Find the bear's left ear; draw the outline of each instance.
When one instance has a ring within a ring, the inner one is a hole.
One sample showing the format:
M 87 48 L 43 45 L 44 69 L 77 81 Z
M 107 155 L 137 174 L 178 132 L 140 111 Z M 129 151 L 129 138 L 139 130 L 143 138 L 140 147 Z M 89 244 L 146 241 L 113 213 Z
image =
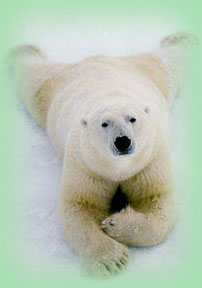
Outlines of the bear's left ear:
M 169 106 L 172 105 L 185 77 L 191 57 L 193 53 L 193 49 L 197 42 L 195 38 L 187 34 L 178 33 L 167 37 L 162 40 L 159 48 L 149 53 L 138 55 L 131 57 L 126 57 L 125 59 L 133 62 L 141 71 L 147 77 L 158 87 L 168 102 Z

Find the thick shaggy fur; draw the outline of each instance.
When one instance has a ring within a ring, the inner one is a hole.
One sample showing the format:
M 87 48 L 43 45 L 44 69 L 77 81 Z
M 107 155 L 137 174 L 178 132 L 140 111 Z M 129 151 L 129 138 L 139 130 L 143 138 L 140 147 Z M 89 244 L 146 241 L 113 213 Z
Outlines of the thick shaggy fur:
M 129 252 L 127 246 L 150 246 L 158 244 L 166 239 L 176 220 L 174 193 L 169 148 L 169 124 L 170 108 L 179 89 L 183 77 L 184 65 L 189 44 L 189 38 L 185 35 L 178 34 L 164 39 L 159 48 L 146 54 L 117 58 L 101 56 L 91 57 L 73 65 L 50 62 L 38 48 L 31 46 L 18 47 L 12 53 L 12 59 L 18 91 L 31 114 L 42 128 L 46 129 L 59 158 L 63 163 L 63 176 L 59 206 L 59 211 L 65 234 L 69 244 L 82 258 L 91 272 L 109 275 L 118 272 L 125 268 L 129 259 Z M 117 133 L 128 134 L 134 143 L 135 149 L 131 155 L 113 155 L 110 144 Z M 106 129 L 101 126 L 104 120 L 110 123 Z M 127 121 L 128 117 L 134 117 L 137 121 L 133 123 Z

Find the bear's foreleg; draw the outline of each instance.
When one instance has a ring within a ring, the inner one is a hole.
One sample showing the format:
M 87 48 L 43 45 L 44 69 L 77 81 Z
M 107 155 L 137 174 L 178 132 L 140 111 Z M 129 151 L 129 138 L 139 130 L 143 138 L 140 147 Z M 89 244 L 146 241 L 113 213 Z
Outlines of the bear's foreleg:
M 82 262 L 91 274 L 108 275 L 123 271 L 127 265 L 129 258 L 129 253 L 127 248 L 105 234 L 101 229 L 100 224 L 107 215 L 105 204 L 101 201 L 106 199 L 111 192 L 111 184 L 107 184 L 96 179 L 92 176 L 88 177 L 83 171 L 74 171 L 73 168 L 68 171 L 68 177 L 64 177 L 62 193 L 59 199 L 59 210 L 66 238 L 69 244 L 80 257 Z M 101 194 L 106 192 L 106 196 Z
M 131 246 L 151 246 L 156 245 L 164 241 L 167 237 L 174 223 L 174 217 L 171 206 L 172 206 L 171 201 L 168 196 L 162 195 L 152 196 L 140 200 L 136 204 L 135 209 L 131 206 L 129 206 L 125 209 L 118 213 L 113 214 L 102 222 L 102 228 L 105 233 L 114 239 L 126 245 Z
M 161 243 L 166 239 L 174 224 L 176 218 L 175 199 L 173 191 L 173 182 L 169 156 L 169 153 L 162 149 L 151 163 L 141 172 L 121 185 L 123 192 L 129 196 L 129 206 L 118 213 L 113 214 L 104 220 L 101 226 L 104 232 L 109 236 L 123 244 L 131 246 L 152 246 Z

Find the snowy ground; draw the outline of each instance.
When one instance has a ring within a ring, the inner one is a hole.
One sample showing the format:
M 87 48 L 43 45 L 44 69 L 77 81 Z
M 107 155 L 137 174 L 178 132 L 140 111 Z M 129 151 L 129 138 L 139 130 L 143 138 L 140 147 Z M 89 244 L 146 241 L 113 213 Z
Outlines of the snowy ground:
M 23 182 L 22 184 L 23 196 L 21 200 L 22 224 L 21 236 L 24 239 L 22 245 L 24 252 L 23 252 L 27 259 L 35 259 L 36 262 L 58 263 L 77 268 L 77 257 L 71 250 L 66 242 L 58 219 L 56 206 L 60 185 L 62 168 L 47 137 L 46 133 L 41 130 L 26 113 L 20 103 L 16 102 L 14 106 L 15 113 L 18 120 L 18 128 L 21 133 L 23 146 L 19 156 L 23 167 Z M 36 21 L 30 25 L 26 23 L 22 23 L 21 32 L 19 39 L 19 43 L 29 43 L 37 45 L 43 48 L 48 54 L 52 60 L 62 60 L 73 62 L 94 54 L 121 55 L 133 54 L 145 51 L 158 45 L 160 39 L 165 36 L 176 31 L 181 28 L 167 21 L 151 19 L 149 20 L 135 23 L 132 25 L 127 23 L 116 25 L 108 23 L 102 24 L 82 23 L 71 21 L 57 23 L 57 21 L 50 21 L 41 23 Z M 179 260 L 181 253 L 181 228 L 185 220 L 186 208 L 186 203 L 180 203 L 179 212 L 179 220 L 177 225 L 167 241 L 163 244 L 156 247 L 145 249 L 131 249 L 131 260 L 129 268 L 132 271 L 136 269 L 158 269 L 161 267 L 174 267 Z M 181 192 L 180 185 L 183 178 L 182 174 L 181 151 L 183 144 L 181 129 L 181 125 L 183 125 L 183 109 L 181 109 L 182 96 L 177 102 L 173 112 L 172 131 L 173 135 L 172 142 L 173 157 L 177 183 L 177 192 L 179 196 Z

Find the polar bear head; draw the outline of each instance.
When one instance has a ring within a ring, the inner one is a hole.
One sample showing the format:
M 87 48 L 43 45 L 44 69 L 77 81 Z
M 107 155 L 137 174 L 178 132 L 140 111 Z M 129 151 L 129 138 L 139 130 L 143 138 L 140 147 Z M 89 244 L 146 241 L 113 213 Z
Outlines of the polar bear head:
M 91 102 L 88 113 L 84 115 L 80 137 L 80 145 L 81 157 L 84 163 L 89 169 L 97 174 L 115 181 L 123 181 L 135 175 L 149 163 L 154 158 L 159 147 L 162 143 L 166 147 L 168 139 L 168 126 L 169 110 L 173 103 L 176 95 L 184 78 L 184 70 L 189 44 L 189 36 L 177 35 L 177 36 L 165 38 L 160 47 L 151 53 L 123 58 L 118 70 L 113 70 L 116 76 L 106 80 L 107 84 L 104 89 L 118 87 L 118 91 L 105 91 L 107 95 L 94 95 Z M 113 86 L 114 79 L 118 79 L 118 86 Z M 105 73 L 101 73 L 102 77 L 106 78 Z M 127 67 L 127 75 L 123 67 Z M 102 87 L 106 83 L 102 80 Z M 127 83 L 126 87 L 122 86 Z
M 157 122 L 150 112 L 150 107 L 141 102 L 135 101 L 133 95 L 124 95 L 124 93 L 114 91 L 107 94 L 111 97 L 102 96 L 102 101 L 95 104 L 81 121 L 80 150 L 83 161 L 88 168 L 97 174 L 115 181 L 120 181 L 131 177 L 143 168 L 144 168 L 154 154 L 154 151 L 158 146 L 160 134 L 159 133 L 160 130 Z

